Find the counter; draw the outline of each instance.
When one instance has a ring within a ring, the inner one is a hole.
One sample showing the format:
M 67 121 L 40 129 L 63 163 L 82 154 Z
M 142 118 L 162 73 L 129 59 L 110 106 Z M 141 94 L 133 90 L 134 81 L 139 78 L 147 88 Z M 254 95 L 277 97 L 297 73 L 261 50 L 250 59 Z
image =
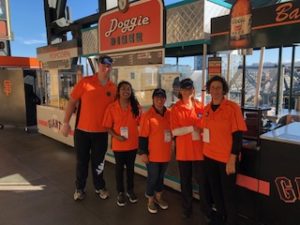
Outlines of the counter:
M 269 132 L 262 135 L 259 137 L 263 140 L 266 140 L 284 143 L 291 144 L 299 145 L 299 153 L 300 151 L 300 122 L 295 122 L 293 123 L 292 123 Z
M 76 119 L 76 115 L 74 113 L 72 116 L 70 120 L 71 131 L 68 137 L 64 137 L 60 132 L 60 130 L 63 124 L 64 114 L 65 116 L 65 110 L 60 109 L 56 107 L 46 106 L 42 105 L 38 105 L 37 108 L 37 125 L 39 133 L 43 134 L 54 139 L 71 146 L 74 146 L 74 139 L 73 141 L 75 123 Z
M 240 191 L 243 195 L 240 195 L 241 211 L 255 221 L 255 224 L 278 225 L 296 225 L 300 224 L 300 168 L 299 164 L 300 158 L 300 122 L 295 122 L 268 132 L 260 136 L 261 140 L 261 148 L 252 152 L 254 156 L 248 166 L 243 165 L 244 169 L 243 179 L 248 181 L 248 187 L 244 186 Z

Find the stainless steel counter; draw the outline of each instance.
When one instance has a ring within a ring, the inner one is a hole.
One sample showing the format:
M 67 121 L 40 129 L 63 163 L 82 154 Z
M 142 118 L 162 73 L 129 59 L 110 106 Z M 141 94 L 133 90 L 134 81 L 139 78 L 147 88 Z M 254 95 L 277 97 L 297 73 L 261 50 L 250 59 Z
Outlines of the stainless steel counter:
M 266 140 L 270 140 L 278 142 L 289 143 L 293 144 L 300 145 L 300 122 L 294 122 L 266 133 L 261 135 L 260 138 Z

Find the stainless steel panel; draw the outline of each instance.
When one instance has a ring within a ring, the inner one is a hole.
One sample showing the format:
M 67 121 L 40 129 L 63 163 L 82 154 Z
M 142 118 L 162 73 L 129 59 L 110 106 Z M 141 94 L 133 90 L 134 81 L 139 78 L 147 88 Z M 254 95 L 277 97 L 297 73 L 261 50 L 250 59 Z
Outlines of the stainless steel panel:
M 0 123 L 5 124 L 9 124 L 21 126 L 26 126 L 26 118 L 25 97 L 23 71 L 21 70 L 0 70 L 0 101 L 1 105 L 0 110 Z

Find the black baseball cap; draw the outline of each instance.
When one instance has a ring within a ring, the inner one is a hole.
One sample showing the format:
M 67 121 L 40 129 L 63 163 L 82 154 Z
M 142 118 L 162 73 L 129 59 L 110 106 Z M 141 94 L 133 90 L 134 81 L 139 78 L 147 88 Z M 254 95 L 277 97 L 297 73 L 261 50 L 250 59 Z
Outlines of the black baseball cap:
M 113 61 L 114 60 L 110 57 L 106 55 L 102 56 L 99 58 L 99 63 L 103 64 L 112 65 Z
M 180 88 L 183 89 L 189 89 L 194 88 L 193 81 L 189 78 L 185 78 L 187 79 L 183 79 L 180 83 Z
M 166 98 L 166 93 L 164 89 L 160 88 L 156 88 L 153 92 L 152 97 L 153 99 L 156 95 L 158 97 L 162 97 Z

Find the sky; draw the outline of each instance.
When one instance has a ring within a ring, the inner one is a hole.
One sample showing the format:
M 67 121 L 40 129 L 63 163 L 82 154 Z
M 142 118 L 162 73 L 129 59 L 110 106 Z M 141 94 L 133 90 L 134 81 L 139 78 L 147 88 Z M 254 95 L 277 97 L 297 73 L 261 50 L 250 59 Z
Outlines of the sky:
M 36 57 L 36 48 L 47 45 L 46 32 L 43 0 L 10 0 L 11 24 L 11 29 L 13 33 L 13 40 L 11 43 L 12 56 L 23 56 Z M 71 10 L 71 19 L 74 20 L 96 13 L 98 9 L 98 0 L 67 0 L 67 4 Z M 165 0 L 165 5 L 175 3 L 181 0 Z
M 13 33 L 13 40 L 11 43 L 12 56 L 36 57 L 36 48 L 47 45 L 46 34 L 43 0 L 30 0 L 25 1 L 21 0 L 10 0 L 11 24 L 11 29 Z M 88 5 L 86 0 L 68 0 L 66 4 L 70 7 L 71 13 L 71 20 L 75 20 L 92 14 L 96 13 L 98 9 L 98 0 L 88 0 Z M 277 63 L 278 59 L 278 50 L 276 49 L 265 51 L 265 61 Z M 253 56 L 247 58 L 247 64 L 258 63 L 259 57 L 259 52 L 255 52 Z M 289 61 L 291 57 L 290 50 L 285 48 L 283 60 L 285 61 Z M 193 60 L 189 58 L 179 60 L 184 64 L 188 64 L 193 65 Z M 182 0 L 164 0 L 166 5 L 173 4 Z M 296 57 L 297 61 L 300 61 L 300 47 L 298 47 Z

